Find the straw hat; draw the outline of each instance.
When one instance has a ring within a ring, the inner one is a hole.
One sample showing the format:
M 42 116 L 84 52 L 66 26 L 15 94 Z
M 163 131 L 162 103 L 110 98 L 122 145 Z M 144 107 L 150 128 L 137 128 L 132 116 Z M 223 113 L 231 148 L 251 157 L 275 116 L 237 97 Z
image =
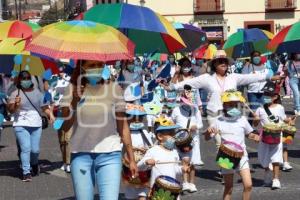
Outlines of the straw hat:
M 208 65 L 211 66 L 219 59 L 227 59 L 229 65 L 233 64 L 234 62 L 232 58 L 228 58 L 226 52 L 223 50 L 217 50 L 217 51 L 212 60 L 208 62 Z

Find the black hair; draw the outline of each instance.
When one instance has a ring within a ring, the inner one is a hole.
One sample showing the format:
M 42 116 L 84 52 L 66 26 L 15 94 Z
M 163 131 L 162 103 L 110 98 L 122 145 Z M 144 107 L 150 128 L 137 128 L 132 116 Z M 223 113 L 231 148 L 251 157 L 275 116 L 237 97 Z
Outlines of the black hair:
M 16 86 L 18 89 L 22 89 L 21 82 L 21 80 L 25 79 L 24 78 L 29 76 L 31 81 L 31 75 L 29 71 L 24 70 L 20 72 L 18 76 Z M 31 88 L 35 87 L 34 86 L 33 81 L 30 87 Z
M 188 62 L 190 67 L 192 66 L 192 64 L 189 58 L 188 57 L 184 57 L 182 58 L 178 61 L 178 65 L 182 67 L 184 63 L 184 62 Z
M 227 58 L 218 58 L 213 60 L 212 59 L 210 67 L 211 71 L 210 70 L 211 75 L 215 73 L 216 73 L 217 64 L 219 63 L 219 60 L 227 60 L 225 61 L 228 66 L 229 64 L 229 62 Z M 226 75 L 228 71 L 228 68 L 225 73 Z
M 261 52 L 260 52 L 256 50 L 252 51 L 250 55 L 252 59 L 254 56 L 254 54 L 258 53 L 259 55 L 260 56 L 261 56 Z

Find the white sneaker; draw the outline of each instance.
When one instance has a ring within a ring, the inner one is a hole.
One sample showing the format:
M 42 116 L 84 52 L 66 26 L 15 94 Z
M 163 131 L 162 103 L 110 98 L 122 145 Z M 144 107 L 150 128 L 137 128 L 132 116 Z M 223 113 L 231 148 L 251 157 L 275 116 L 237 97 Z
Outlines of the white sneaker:
M 60 169 L 63 171 L 66 171 L 66 166 L 67 165 L 63 164 Z
M 190 184 L 188 182 L 184 182 L 182 185 L 182 191 L 190 191 Z
M 281 185 L 279 179 L 273 179 L 272 184 L 272 189 L 280 189 L 281 187 Z
M 282 98 L 284 99 L 290 99 L 292 97 L 288 95 L 287 95 Z
M 191 183 L 189 183 L 189 192 L 193 193 L 198 191 L 197 190 L 197 189 L 195 184 Z
M 285 171 L 289 171 L 293 169 L 293 167 L 288 163 L 290 162 L 285 162 L 284 161 L 282 170 Z
M 71 172 L 70 165 L 66 165 L 66 167 L 65 171 L 68 173 L 70 173 Z

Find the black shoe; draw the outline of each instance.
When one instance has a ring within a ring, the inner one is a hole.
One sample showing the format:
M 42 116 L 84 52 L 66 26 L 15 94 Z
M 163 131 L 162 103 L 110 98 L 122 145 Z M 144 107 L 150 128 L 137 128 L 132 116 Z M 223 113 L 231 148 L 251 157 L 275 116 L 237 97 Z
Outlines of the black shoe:
M 29 173 L 25 175 L 23 175 L 23 180 L 21 181 L 26 182 L 31 182 L 32 181 L 32 177 L 30 173 Z
M 40 172 L 40 168 L 38 164 L 34 165 L 32 165 L 32 175 L 35 176 L 39 176 Z

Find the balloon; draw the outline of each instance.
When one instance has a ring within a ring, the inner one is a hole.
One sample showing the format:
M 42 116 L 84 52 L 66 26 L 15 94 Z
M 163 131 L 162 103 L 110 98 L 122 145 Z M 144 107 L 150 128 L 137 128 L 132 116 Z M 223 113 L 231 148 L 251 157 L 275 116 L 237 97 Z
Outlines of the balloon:
M 29 65 L 26 65 L 25 68 L 26 71 L 29 71 L 30 69 Z
M 43 100 L 44 103 L 51 102 L 52 98 L 51 92 L 50 94 L 47 90 L 44 95 L 44 102 Z
M 52 76 L 52 72 L 51 69 L 46 69 L 48 70 L 44 71 L 43 75 L 43 79 L 48 80 L 50 80 Z
M 14 63 L 17 65 L 21 65 L 22 63 L 23 56 L 21 55 L 16 55 L 14 58 Z
M 106 64 L 102 72 L 102 77 L 104 80 L 108 80 L 110 77 L 111 73 L 109 68 Z

